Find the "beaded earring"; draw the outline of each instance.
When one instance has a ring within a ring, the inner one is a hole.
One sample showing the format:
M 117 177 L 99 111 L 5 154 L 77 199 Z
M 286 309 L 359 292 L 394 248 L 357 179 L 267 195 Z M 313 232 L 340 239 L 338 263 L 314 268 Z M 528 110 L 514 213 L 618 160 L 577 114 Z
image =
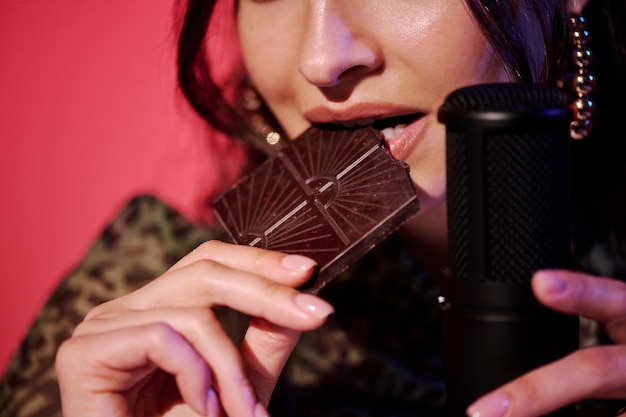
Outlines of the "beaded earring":
M 250 122 L 255 130 L 263 136 L 268 144 L 272 146 L 278 145 L 281 139 L 281 135 L 277 130 L 272 127 L 268 121 L 269 113 L 256 91 L 252 86 L 248 85 L 243 94 L 243 107 L 249 115 Z
M 586 27 L 586 21 L 584 17 L 579 15 L 571 15 L 569 23 L 571 44 L 571 51 L 569 67 L 567 70 L 566 81 L 568 88 L 572 91 L 575 96 L 576 118 L 571 124 L 570 129 L 570 134 L 573 139 L 578 140 L 586 138 L 590 133 L 592 129 L 592 117 L 595 111 L 595 103 L 591 98 L 591 94 L 595 88 L 596 82 L 595 76 L 589 71 L 588 67 L 591 62 L 593 57 L 588 45 L 589 41 L 589 33 Z

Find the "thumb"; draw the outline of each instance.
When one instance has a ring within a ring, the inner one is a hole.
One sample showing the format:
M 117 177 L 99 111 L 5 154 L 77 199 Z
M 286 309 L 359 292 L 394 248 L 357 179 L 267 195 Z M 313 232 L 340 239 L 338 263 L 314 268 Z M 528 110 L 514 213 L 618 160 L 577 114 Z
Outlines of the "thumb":
M 263 318 L 253 317 L 250 322 L 246 335 L 240 347 L 240 351 L 245 364 L 249 379 L 257 394 L 258 400 L 267 406 L 279 376 L 288 358 L 299 339 L 302 329 L 310 330 L 321 326 L 329 315 L 334 311 L 333 307 L 325 301 L 311 294 L 300 293 L 295 297 L 294 301 L 298 308 L 312 320 L 303 328 L 296 329 L 275 324 Z
M 278 326 L 260 318 L 253 318 L 242 343 L 240 349 L 245 365 L 248 377 L 257 395 L 259 402 L 266 406 L 269 402 L 276 383 L 288 358 L 299 339 L 301 331 Z

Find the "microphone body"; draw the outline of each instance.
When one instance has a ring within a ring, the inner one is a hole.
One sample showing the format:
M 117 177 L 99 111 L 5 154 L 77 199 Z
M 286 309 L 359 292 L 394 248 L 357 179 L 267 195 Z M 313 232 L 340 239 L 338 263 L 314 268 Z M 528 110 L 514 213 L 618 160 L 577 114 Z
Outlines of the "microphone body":
M 446 125 L 447 198 L 450 269 L 442 288 L 443 326 L 443 353 L 449 416 L 464 416 L 466 407 L 480 396 L 528 371 L 560 358 L 578 347 L 578 318 L 557 313 L 540 305 L 531 292 L 530 279 L 535 270 L 546 268 L 570 268 L 572 264 L 570 244 L 570 208 L 569 127 L 573 113 L 567 95 L 559 90 L 536 85 L 499 83 L 466 87 L 451 93 L 439 111 L 439 120 Z M 567 407 L 553 415 L 573 415 L 573 408 Z

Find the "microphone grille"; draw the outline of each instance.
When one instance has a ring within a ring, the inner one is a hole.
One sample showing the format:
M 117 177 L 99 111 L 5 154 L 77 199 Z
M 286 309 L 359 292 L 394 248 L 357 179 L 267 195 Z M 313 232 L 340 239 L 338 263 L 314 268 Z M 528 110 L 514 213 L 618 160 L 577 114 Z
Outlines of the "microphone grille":
M 567 267 L 570 261 L 569 248 L 569 120 L 569 97 L 561 90 L 527 84 L 507 84 L 483 84 L 460 89 L 451 94 L 441 108 L 455 122 L 447 125 L 446 153 L 447 163 L 449 240 L 451 273 L 458 278 L 483 279 L 490 282 L 526 283 L 538 268 Z M 493 112 L 510 114 L 494 128 L 490 124 Z
M 441 109 L 463 112 L 509 112 L 513 111 L 518 113 L 533 112 L 545 109 L 564 108 L 571 104 L 571 98 L 560 89 L 533 84 L 511 83 L 492 83 L 468 86 L 456 90 L 447 97 Z

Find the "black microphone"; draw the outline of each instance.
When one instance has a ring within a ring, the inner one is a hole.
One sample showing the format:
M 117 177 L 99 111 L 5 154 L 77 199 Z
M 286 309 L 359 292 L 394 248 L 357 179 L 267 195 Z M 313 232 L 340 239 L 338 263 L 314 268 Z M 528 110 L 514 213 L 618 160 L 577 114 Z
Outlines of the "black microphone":
M 447 197 L 450 268 L 442 288 L 441 304 L 443 308 L 443 355 L 449 416 L 464 416 L 466 407 L 480 396 L 528 371 L 564 356 L 578 347 L 578 318 L 557 313 L 540 305 L 531 291 L 530 280 L 533 273 L 540 268 L 570 268 L 572 264 L 570 244 L 570 201 L 569 126 L 574 114 L 569 97 L 559 89 L 520 83 L 493 83 L 462 88 L 451 93 L 439 110 L 438 119 L 446 125 Z M 573 406 L 558 411 L 555 415 L 574 415 Z

